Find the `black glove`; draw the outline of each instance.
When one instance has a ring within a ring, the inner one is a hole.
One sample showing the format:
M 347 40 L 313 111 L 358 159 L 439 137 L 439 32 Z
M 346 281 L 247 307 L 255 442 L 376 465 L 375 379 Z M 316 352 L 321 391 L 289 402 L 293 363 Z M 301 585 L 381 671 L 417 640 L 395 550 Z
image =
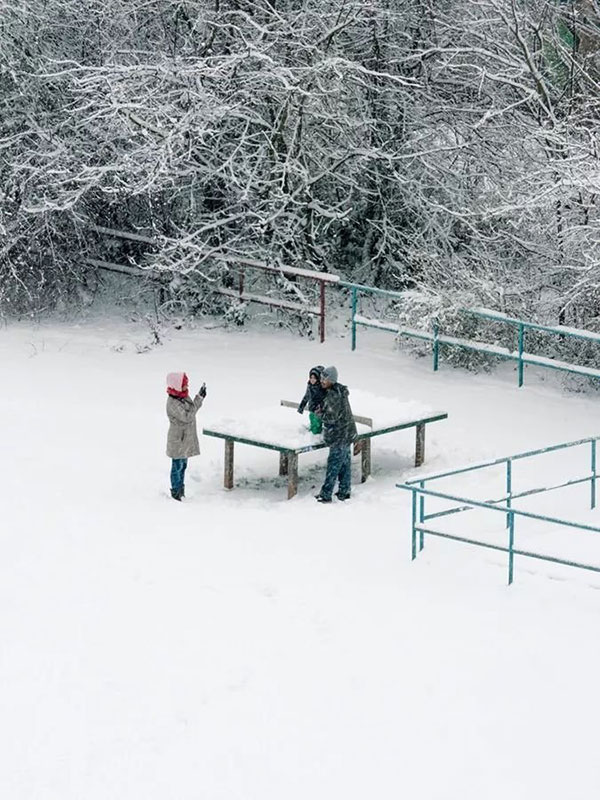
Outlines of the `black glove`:
M 205 398 L 207 393 L 206 389 L 206 385 L 207 384 L 203 383 L 199 391 L 199 393 L 200 397 Z

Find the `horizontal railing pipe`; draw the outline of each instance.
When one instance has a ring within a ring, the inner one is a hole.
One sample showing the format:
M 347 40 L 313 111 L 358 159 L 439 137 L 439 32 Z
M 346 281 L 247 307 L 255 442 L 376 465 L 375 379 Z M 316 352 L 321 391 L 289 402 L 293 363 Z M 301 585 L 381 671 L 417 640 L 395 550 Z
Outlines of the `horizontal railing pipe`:
M 538 520 L 569 527 L 576 527 L 583 530 L 600 533 L 600 527 L 591 526 L 581 523 L 577 523 L 559 518 L 555 518 L 505 506 L 500 506 L 482 501 L 478 501 L 468 498 L 448 494 L 413 485 L 403 484 L 396 484 L 397 488 L 409 490 L 414 490 L 419 494 L 449 500 L 470 506 L 497 511 L 505 514 L 509 512 L 521 517 Z
M 469 544 L 487 549 L 508 553 L 509 547 L 461 536 L 438 531 L 428 528 L 421 527 L 417 525 L 415 530 L 437 537 Z M 561 559 L 557 557 L 545 554 L 541 554 L 516 548 L 512 549 L 513 554 L 582 569 L 600 573 L 600 566 L 591 565 L 565 559 Z
M 552 491 L 577 485 L 591 481 L 594 475 L 573 479 L 562 483 L 544 487 L 534 488 L 520 492 L 507 495 L 497 499 L 492 499 L 483 501 L 492 505 L 504 502 L 510 509 L 510 501 L 516 499 L 532 496 L 536 494 Z M 460 506 L 458 507 L 433 513 L 426 515 L 425 519 L 431 519 L 446 516 L 468 510 L 472 510 L 470 506 Z
M 353 290 L 367 294 L 378 294 L 402 299 L 406 296 L 404 293 L 391 290 L 388 290 L 340 280 L 337 285 L 341 288 Z
M 587 437 L 587 438 L 566 442 L 556 444 L 530 451 L 526 451 L 516 454 L 473 464 L 467 465 L 463 467 L 445 472 L 431 474 L 405 481 L 406 484 L 418 483 L 465 473 L 502 464 L 509 460 L 516 460 L 545 454 L 559 450 L 591 443 L 600 439 L 600 437 Z
M 358 326 L 392 332 L 398 337 L 407 337 L 431 342 L 433 359 L 432 364 L 433 370 L 438 371 L 441 345 L 460 348 L 516 362 L 519 388 L 524 384 L 524 368 L 528 365 L 568 372 L 590 378 L 600 380 L 600 369 L 579 365 L 525 352 L 525 336 L 528 330 L 533 330 L 590 341 L 600 344 L 600 333 L 561 326 L 550 326 L 526 321 L 484 308 L 470 308 L 461 309 L 462 313 L 497 323 L 516 326 L 518 331 L 517 349 L 513 351 L 505 347 L 484 342 L 444 335 L 439 332 L 439 323 L 437 319 L 432 320 L 432 332 L 417 330 L 396 323 L 365 317 L 357 313 L 357 293 L 385 296 L 394 299 L 405 299 L 405 293 L 341 281 L 337 285 L 352 292 L 352 333 L 351 342 L 352 350 L 356 350 L 356 331 Z
M 465 313 L 495 322 L 518 326 L 523 326 L 528 329 L 540 331 L 562 336 L 567 336 L 584 339 L 600 343 L 600 333 L 573 328 L 566 326 L 552 326 L 526 321 L 486 309 L 480 308 L 466 308 L 461 310 Z

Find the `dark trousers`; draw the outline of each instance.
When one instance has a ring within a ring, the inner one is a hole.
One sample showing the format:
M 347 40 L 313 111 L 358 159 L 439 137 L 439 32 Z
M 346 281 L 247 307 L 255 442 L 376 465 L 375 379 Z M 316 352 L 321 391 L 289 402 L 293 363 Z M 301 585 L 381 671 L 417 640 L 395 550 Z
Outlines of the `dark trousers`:
M 349 445 L 331 446 L 330 448 L 327 462 L 325 479 L 319 495 L 327 499 L 331 499 L 333 491 L 336 481 L 339 481 L 339 493 L 342 495 L 349 495 L 351 488 L 351 451 Z
M 181 490 L 184 486 L 184 478 L 188 460 L 186 457 L 181 459 L 172 459 L 171 478 L 171 488 L 174 490 Z

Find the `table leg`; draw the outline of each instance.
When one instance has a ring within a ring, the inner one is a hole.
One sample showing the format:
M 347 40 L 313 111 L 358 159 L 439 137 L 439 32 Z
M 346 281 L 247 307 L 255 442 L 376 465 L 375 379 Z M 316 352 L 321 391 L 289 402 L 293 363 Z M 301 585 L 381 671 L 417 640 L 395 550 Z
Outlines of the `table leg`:
M 224 474 L 224 487 L 227 489 L 233 489 L 234 457 L 234 440 L 225 439 L 224 446 L 225 444 Z
M 423 464 L 425 457 L 425 424 L 423 423 L 416 426 L 415 462 L 415 467 L 419 467 Z
M 361 465 L 362 471 L 361 482 L 365 482 L 371 474 L 371 438 L 367 438 L 360 441 L 362 445 L 361 452 Z
M 298 486 L 298 453 L 289 452 L 287 455 L 288 475 L 288 499 L 290 499 L 296 495 Z
M 279 475 L 284 476 L 288 474 L 288 453 L 281 451 L 279 458 Z

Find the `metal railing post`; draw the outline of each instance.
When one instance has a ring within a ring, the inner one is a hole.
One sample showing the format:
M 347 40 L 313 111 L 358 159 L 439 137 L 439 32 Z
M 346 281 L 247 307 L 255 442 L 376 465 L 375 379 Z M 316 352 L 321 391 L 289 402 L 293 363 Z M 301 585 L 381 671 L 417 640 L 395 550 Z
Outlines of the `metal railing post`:
M 523 361 L 524 337 L 524 325 L 520 323 L 518 331 L 518 386 L 523 387 L 524 366 Z
M 506 463 L 506 489 L 507 497 L 506 504 L 510 509 L 512 501 L 512 460 L 508 459 Z M 507 529 L 510 523 L 510 513 L 507 513 L 506 524 Z
M 437 371 L 439 364 L 439 341 L 438 337 L 439 333 L 439 324 L 436 319 L 433 323 L 433 333 L 434 337 L 433 342 L 433 371 Z
M 508 570 L 508 585 L 512 585 L 513 581 L 514 559 L 514 512 L 512 511 L 508 513 L 510 517 L 509 526 L 509 538 L 508 549 L 509 553 Z
M 424 521 L 425 515 L 425 495 L 421 492 L 419 499 L 419 522 L 422 527 Z M 419 550 L 422 551 L 424 547 L 424 534 L 421 529 L 419 540 Z M 423 480 L 420 484 L 420 488 L 424 489 L 425 484 Z
M 325 340 L 325 282 L 320 280 L 320 341 L 322 344 Z
M 596 441 L 595 439 L 591 441 L 591 470 L 592 474 L 591 481 L 591 509 L 594 509 L 596 505 Z
M 356 320 L 357 298 L 357 290 L 354 286 L 351 291 L 351 305 L 352 311 L 351 334 L 351 348 L 354 352 L 356 348 Z
M 417 492 L 416 488 L 411 490 L 412 506 L 412 551 L 411 560 L 415 560 L 417 556 L 416 524 L 417 516 Z

